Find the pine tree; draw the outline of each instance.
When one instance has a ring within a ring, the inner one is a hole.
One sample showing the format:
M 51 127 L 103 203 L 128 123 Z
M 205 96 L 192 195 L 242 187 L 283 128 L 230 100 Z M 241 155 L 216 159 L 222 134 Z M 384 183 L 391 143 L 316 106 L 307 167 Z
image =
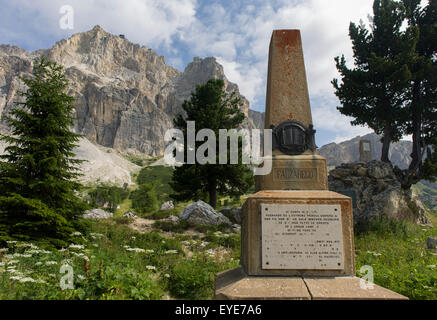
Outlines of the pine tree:
M 6 120 L 11 130 L 11 135 L 0 137 L 8 145 L 0 159 L 0 240 L 11 239 L 29 240 L 33 239 L 50 242 L 57 245 L 69 237 L 74 228 L 77 216 L 83 212 L 85 205 L 75 194 L 80 185 L 77 181 L 79 174 L 77 167 L 81 161 L 74 158 L 73 150 L 80 136 L 69 129 L 73 126 L 73 98 L 65 93 L 68 83 L 63 72 L 63 68 L 42 56 L 34 61 L 32 77 L 22 79 L 28 90 L 19 94 L 25 98 L 25 102 L 17 102 L 18 107 L 11 110 Z
M 175 169 L 171 185 L 175 193 L 171 196 L 177 200 L 208 200 L 210 205 L 215 208 L 217 203 L 217 194 L 233 196 L 240 196 L 247 192 L 254 184 L 253 174 L 249 167 L 241 162 L 242 148 L 240 138 L 238 164 L 219 164 L 218 160 L 213 164 L 208 163 L 203 165 L 197 164 L 185 164 Z M 218 145 L 220 129 L 235 129 L 239 127 L 245 118 L 244 114 L 240 111 L 241 102 L 234 92 L 227 94 L 224 90 L 224 81 L 220 79 L 211 79 L 206 84 L 197 86 L 196 91 L 192 93 L 190 100 L 184 102 L 182 106 L 186 114 L 186 118 L 181 115 L 173 121 L 175 126 L 184 132 L 185 141 L 187 141 L 187 121 L 195 121 L 196 133 L 200 130 L 206 128 L 214 131 Z M 187 153 L 188 143 L 184 144 L 185 155 Z M 195 151 L 200 146 L 196 142 Z M 217 147 L 216 154 L 218 159 L 219 153 Z M 229 156 L 230 142 L 227 151 Z
M 336 78 L 332 82 L 342 106 L 337 108 L 341 113 L 355 118 L 350 124 L 355 125 L 366 125 L 373 129 L 377 134 L 383 134 L 383 144 L 381 161 L 389 162 L 389 147 L 391 142 L 399 141 L 405 132 L 404 124 L 409 114 L 404 110 L 405 92 L 411 80 L 411 74 L 408 68 L 408 58 L 412 53 L 417 39 L 409 33 L 401 33 L 401 27 L 405 17 L 405 9 L 402 3 L 391 0 L 375 0 L 373 7 L 374 14 L 370 32 L 363 23 L 358 26 L 353 23 L 350 24 L 349 33 L 353 46 L 355 68 L 351 69 L 347 66 L 344 56 L 335 58 L 338 71 L 341 75 L 342 84 Z
M 352 121 L 352 125 L 367 125 L 378 134 L 383 134 L 382 161 L 389 162 L 388 154 L 390 143 L 398 141 L 403 135 L 413 135 L 412 162 L 407 170 L 394 169 L 403 188 L 407 189 L 422 179 L 433 180 L 437 172 L 437 158 L 434 154 L 437 135 L 437 24 L 437 0 L 430 0 L 426 6 L 422 8 L 420 0 L 374 0 L 374 14 L 370 33 L 362 23 L 359 27 L 352 23 L 349 30 L 353 45 L 355 69 L 349 69 L 344 58 L 336 58 L 337 68 L 341 75 L 342 84 L 336 78 L 332 82 L 342 106 L 338 108 L 341 113 L 356 118 Z M 405 24 L 405 31 L 400 27 Z
M 412 74 L 412 79 L 411 84 L 408 89 L 408 98 L 406 102 L 407 110 L 409 114 L 409 118 L 406 123 L 407 129 L 406 133 L 411 134 L 413 142 L 412 159 L 408 170 L 399 171 L 399 176 L 403 187 L 408 188 L 412 185 L 423 179 L 433 180 L 437 175 L 437 162 L 436 156 L 432 154 L 435 150 L 437 135 L 437 43 L 437 0 L 430 0 L 427 6 L 421 8 L 421 0 L 403 0 L 406 10 L 409 28 L 415 30 L 418 35 L 417 45 L 415 47 L 414 55 L 409 62 L 409 68 Z

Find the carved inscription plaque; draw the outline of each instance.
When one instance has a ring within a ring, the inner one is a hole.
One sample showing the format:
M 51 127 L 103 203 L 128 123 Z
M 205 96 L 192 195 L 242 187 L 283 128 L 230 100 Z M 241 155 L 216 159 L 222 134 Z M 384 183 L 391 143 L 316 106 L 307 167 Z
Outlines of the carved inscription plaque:
M 340 205 L 322 205 L 274 204 L 261 204 L 262 254 L 262 269 L 327 270 L 343 270 L 344 264 L 341 209 Z
M 275 180 L 282 181 L 291 181 L 310 180 L 314 180 L 318 178 L 317 168 L 274 168 L 274 174 Z

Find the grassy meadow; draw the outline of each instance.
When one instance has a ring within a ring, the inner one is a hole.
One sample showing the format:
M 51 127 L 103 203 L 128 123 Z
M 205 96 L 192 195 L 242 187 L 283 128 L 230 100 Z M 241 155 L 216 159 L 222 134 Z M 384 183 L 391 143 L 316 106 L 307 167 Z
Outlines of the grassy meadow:
M 37 243 L 10 242 L 0 249 L 0 299 L 100 299 L 105 300 L 118 299 L 212 299 L 214 292 L 214 277 L 218 272 L 240 266 L 240 231 L 223 226 L 190 228 L 185 222 L 174 224 L 162 219 L 169 215 L 177 215 L 188 203 L 177 203 L 174 210 L 163 213 L 156 210 L 143 214 L 142 218 L 156 220 L 148 232 L 137 232 L 131 228 L 132 219 L 122 217 L 123 213 L 132 210 L 132 202 L 127 194 L 126 198 L 114 197 L 117 205 L 112 219 L 97 221 L 88 221 L 85 232 L 72 234 L 73 241 L 68 247 L 57 249 Z M 437 227 L 417 226 L 407 222 L 390 222 L 381 220 L 355 228 L 355 243 L 357 276 L 364 276 L 360 272 L 361 266 L 372 266 L 375 283 L 414 299 L 437 299 L 437 252 L 425 249 L 427 236 L 437 238 Z M 155 183 L 159 204 L 168 200 L 171 189 L 168 184 L 172 169 L 159 167 L 144 167 L 136 178 L 140 183 Z M 220 198 L 219 207 L 241 205 L 246 198 L 239 199 Z M 437 215 L 431 215 L 432 222 L 437 226 Z M 135 191 L 136 186 L 127 191 Z M 88 187 L 87 192 L 95 189 Z

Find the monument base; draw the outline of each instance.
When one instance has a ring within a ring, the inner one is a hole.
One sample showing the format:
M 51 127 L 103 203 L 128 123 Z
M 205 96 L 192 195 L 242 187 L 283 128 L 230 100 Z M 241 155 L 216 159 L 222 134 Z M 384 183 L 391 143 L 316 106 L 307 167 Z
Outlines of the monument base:
M 373 288 L 361 288 L 360 283 L 361 279 L 353 276 L 329 277 L 251 277 L 246 274 L 242 267 L 220 273 L 216 276 L 215 289 L 215 299 L 218 300 L 408 300 L 408 298 L 399 294 L 379 286 L 373 284 Z
M 326 190 L 287 191 L 279 190 L 275 191 L 261 191 L 248 197 L 243 207 L 241 238 L 242 239 L 241 260 L 245 272 L 250 276 L 350 276 L 355 275 L 352 204 L 350 197 Z M 272 217 L 266 216 L 265 213 L 272 213 Z
M 309 153 L 300 155 L 286 155 L 281 153 L 277 154 L 273 154 L 271 158 L 266 156 L 264 159 L 264 164 L 271 162 L 272 169 L 270 174 L 264 175 L 256 176 L 256 191 L 267 190 L 328 190 L 328 178 L 326 158 L 310 152 Z

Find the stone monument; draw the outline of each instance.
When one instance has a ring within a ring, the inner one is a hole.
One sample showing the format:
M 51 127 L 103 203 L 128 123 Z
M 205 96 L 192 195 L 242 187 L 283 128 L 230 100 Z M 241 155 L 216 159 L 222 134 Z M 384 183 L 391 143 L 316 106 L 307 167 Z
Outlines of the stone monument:
M 355 277 L 355 272 L 352 205 L 351 198 L 328 190 L 326 159 L 317 155 L 311 113 L 300 34 L 300 30 L 277 30 L 273 32 L 270 46 L 265 126 L 273 129 L 273 150 L 271 158 L 264 159 L 272 162 L 272 171 L 268 176 L 256 176 L 256 186 L 257 192 L 249 197 L 243 207 L 241 261 L 242 265 L 238 268 L 220 273 L 216 276 L 215 299 L 405 299 L 405 297 L 375 285 L 372 290 L 361 289 L 360 278 Z
M 372 161 L 371 142 L 372 141 L 366 140 L 360 140 L 359 151 L 360 157 L 359 161 L 362 162 L 368 162 Z

